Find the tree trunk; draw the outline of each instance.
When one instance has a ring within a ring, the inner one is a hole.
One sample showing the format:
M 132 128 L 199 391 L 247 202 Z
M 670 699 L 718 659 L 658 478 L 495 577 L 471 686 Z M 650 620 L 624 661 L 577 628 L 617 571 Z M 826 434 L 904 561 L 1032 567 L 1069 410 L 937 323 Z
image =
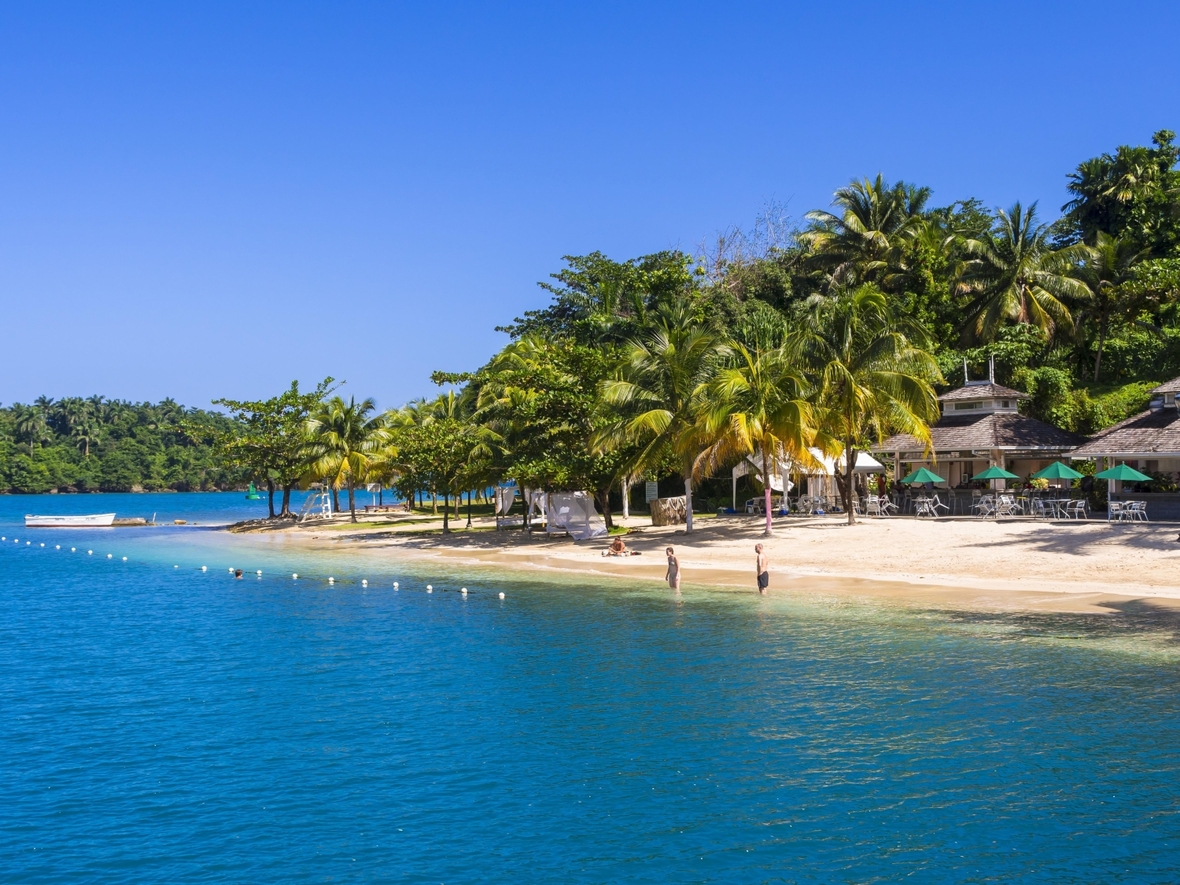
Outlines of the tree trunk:
M 449 505 L 449 493 L 444 491 L 443 526 L 443 533 L 445 534 L 449 533 L 449 518 L 450 514 Z
M 630 481 L 628 479 L 624 479 L 622 483 L 622 513 L 624 520 L 629 519 L 629 500 L 631 485 Z
M 686 510 L 686 534 L 690 534 L 693 529 L 693 513 L 692 490 L 692 463 L 690 459 L 686 464 L 684 484 L 685 488 Z
M 605 524 L 608 530 L 614 528 L 609 503 L 610 484 L 599 489 L 596 494 L 597 503 L 603 514 Z
M 383 485 L 379 487 L 378 498 L 378 505 L 383 507 L 383 492 L 384 488 Z
M 290 497 L 293 483 L 283 482 L 283 491 L 280 514 L 280 518 L 290 516 Z
M 436 488 L 431 490 L 432 504 L 432 515 L 438 515 L 437 500 L 437 492 Z
M 351 522 L 356 523 L 357 521 L 355 510 L 354 493 L 354 488 L 351 474 L 349 474 L 347 481 L 347 487 L 349 508 L 350 512 Z
M 472 493 L 469 489 L 467 493 L 467 524 L 466 528 L 472 528 Z
M 333 508 L 334 513 L 339 513 L 340 509 L 338 493 L 338 487 L 334 481 L 330 485 Z
M 1100 323 L 1097 352 L 1095 360 L 1093 381 L 1097 383 L 1099 379 L 1100 366 L 1103 352 L 1104 340 L 1106 332 L 1106 322 Z
M 843 492 L 844 504 L 848 519 L 848 525 L 855 525 L 855 510 L 852 503 L 853 493 L 853 478 L 855 466 L 856 453 L 850 440 L 845 444 L 845 479 Z
M 274 519 L 276 515 L 274 508 L 274 502 L 275 484 L 273 479 L 269 477 L 267 479 L 269 519 Z
M 772 492 L 770 468 L 770 462 L 768 456 L 763 446 L 761 453 L 763 465 L 764 498 L 765 520 L 764 535 L 768 537 L 772 535 L 773 531 L 772 498 Z

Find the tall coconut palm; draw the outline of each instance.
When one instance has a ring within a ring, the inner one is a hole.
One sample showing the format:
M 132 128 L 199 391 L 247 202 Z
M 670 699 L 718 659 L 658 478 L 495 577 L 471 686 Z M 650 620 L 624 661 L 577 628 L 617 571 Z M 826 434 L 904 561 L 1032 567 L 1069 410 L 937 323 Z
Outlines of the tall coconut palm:
M 749 454 L 757 454 L 761 460 L 761 476 L 765 498 L 765 535 L 772 535 L 771 479 L 776 461 L 787 458 L 796 463 L 813 461 L 808 449 L 815 435 L 812 406 L 807 399 L 807 379 L 792 350 L 785 347 L 750 350 L 736 341 L 730 345 L 734 357 L 732 364 L 720 370 L 705 393 L 702 420 L 705 437 L 714 440 L 697 461 L 708 471 Z
M 825 271 L 831 284 L 842 286 L 870 280 L 880 280 L 897 262 L 899 241 L 915 234 L 921 229 L 925 207 L 931 193 L 930 189 L 917 187 L 900 182 L 890 186 L 879 173 L 874 180 L 862 179 L 836 191 L 832 202 L 839 212 L 813 211 L 805 216 L 815 225 L 799 237 L 812 251 L 811 264 Z
M 389 440 L 383 414 L 374 416 L 375 404 L 371 398 L 358 403 L 351 396 L 347 403 L 338 395 L 321 404 L 309 419 L 307 427 L 309 459 L 313 473 L 328 480 L 336 488 L 343 482 L 347 488 L 349 509 L 352 522 L 356 522 L 354 490 L 356 483 L 364 480 L 382 448 Z
M 799 348 L 819 380 L 815 400 L 817 426 L 821 427 L 820 445 L 833 455 L 842 456 L 843 483 L 840 490 L 849 525 L 854 524 L 853 483 L 857 454 L 870 440 L 880 441 L 888 435 L 904 431 L 929 445 L 929 423 L 938 418 L 939 406 L 931 383 L 942 380 L 933 357 L 923 348 L 924 334 L 917 325 L 897 317 L 879 288 L 867 284 L 829 299 L 815 299 L 800 334 Z
M 1088 297 L 1082 315 L 1091 320 L 1097 328 L 1097 343 L 1094 366 L 1093 381 L 1098 382 L 1105 340 L 1112 320 L 1134 309 L 1135 303 L 1123 298 L 1119 286 L 1133 278 L 1135 265 L 1149 256 L 1150 250 L 1142 249 L 1129 237 L 1114 238 L 1103 232 L 1098 232 L 1093 246 L 1089 248 L 1082 263 L 1075 268 L 1074 276 L 1086 285 Z
M 699 321 L 689 303 L 682 301 L 661 307 L 654 313 L 652 331 L 627 345 L 617 378 L 603 382 L 599 389 L 604 405 L 613 412 L 610 421 L 592 438 L 592 446 L 600 452 L 636 443 L 637 449 L 626 472 L 633 477 L 658 464 L 670 451 L 680 463 L 686 497 L 686 532 L 693 529 L 692 484 L 697 455 L 703 450 L 700 417 L 703 390 L 715 373 L 727 348 L 717 334 Z
M 998 210 L 994 229 L 981 237 L 967 240 L 964 245 L 968 258 L 960 274 L 958 290 L 971 298 L 967 311 L 966 339 L 991 341 L 1004 322 L 1029 323 L 1051 335 L 1060 327 L 1066 329 L 1072 328 L 1072 315 L 1062 299 L 1085 300 L 1089 293 L 1084 283 L 1069 275 L 1086 256 L 1087 247 L 1080 244 L 1054 251 L 1049 243 L 1050 227 L 1036 222 L 1036 202 L 1025 209 L 1018 201 L 1008 210 Z

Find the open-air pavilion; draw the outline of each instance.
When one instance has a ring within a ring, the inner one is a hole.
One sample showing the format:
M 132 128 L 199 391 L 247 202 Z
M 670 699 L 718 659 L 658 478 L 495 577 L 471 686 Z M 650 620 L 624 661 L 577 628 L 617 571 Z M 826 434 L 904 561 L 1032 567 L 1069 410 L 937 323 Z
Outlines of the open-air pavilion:
M 1023 478 L 1047 467 L 1053 462 L 1066 457 L 1085 442 L 1085 438 L 1020 413 L 1017 406 L 1029 397 L 1021 392 L 989 381 L 972 381 L 941 396 L 942 417 L 930 427 L 932 452 L 927 453 L 922 442 L 909 434 L 897 434 L 872 447 L 873 453 L 890 461 L 894 482 L 920 467 L 928 467 L 947 479 L 942 488 L 969 489 L 971 478 L 993 466 L 1001 467 Z M 1004 479 L 991 482 L 993 490 L 1005 488 Z

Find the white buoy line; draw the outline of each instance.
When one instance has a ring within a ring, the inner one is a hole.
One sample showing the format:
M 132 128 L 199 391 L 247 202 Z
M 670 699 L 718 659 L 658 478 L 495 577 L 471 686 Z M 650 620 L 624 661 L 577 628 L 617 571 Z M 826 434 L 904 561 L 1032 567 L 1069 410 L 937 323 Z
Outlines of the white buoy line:
M 370 581 L 366 578 L 361 578 L 360 587 L 368 588 Z M 466 597 L 469 592 L 466 586 L 459 588 L 460 595 Z M 400 591 L 400 581 L 392 581 L 392 588 L 396 591 Z M 328 584 L 334 586 L 336 582 L 335 577 L 330 575 L 326 580 Z M 428 594 L 433 594 L 434 588 L 432 584 L 427 584 L 425 588 Z M 235 574 L 237 570 L 233 567 L 227 567 L 227 573 L 231 575 Z M 254 574 L 260 579 L 263 575 L 263 569 L 257 569 Z M 297 580 L 301 577 L 296 571 L 291 574 L 291 580 Z M 207 573 L 208 565 L 203 565 L 198 568 L 203 573 Z M 502 591 L 498 593 L 498 598 L 502 600 L 506 599 L 506 594 Z M 105 559 L 114 560 L 114 554 L 107 553 Z M 63 547 L 59 544 L 55 544 L 53 549 L 61 551 Z M 128 556 L 121 556 L 121 562 L 129 562 Z M 77 552 L 77 547 L 69 547 L 69 553 Z M 94 555 L 93 549 L 87 549 L 87 555 Z M 46 543 L 39 543 L 39 548 L 46 548 Z M 32 546 L 32 541 L 26 540 L 26 546 Z M 19 545 L 19 539 L 14 537 L 13 542 Z M 180 565 L 174 564 L 172 569 L 179 569 Z M 6 536 L 0 536 L 0 541 L 7 540 Z

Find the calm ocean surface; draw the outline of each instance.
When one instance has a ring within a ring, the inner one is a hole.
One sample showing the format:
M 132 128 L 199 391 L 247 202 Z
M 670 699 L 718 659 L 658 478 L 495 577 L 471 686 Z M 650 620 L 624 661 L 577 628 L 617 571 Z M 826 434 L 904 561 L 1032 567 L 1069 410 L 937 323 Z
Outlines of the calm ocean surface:
M 769 598 L 688 588 L 679 603 L 654 587 L 535 584 L 483 574 L 401 567 L 370 553 L 343 548 L 310 558 L 280 538 L 243 538 L 201 528 L 24 530 L 25 512 L 98 512 L 221 521 L 264 513 L 237 495 L 0 497 L 0 761 L 0 880 L 7 883 L 598 882 L 1176 882 L 1180 877 L 1180 620 L 1134 607 L 1110 616 L 989 615 L 908 609 L 804 594 Z

